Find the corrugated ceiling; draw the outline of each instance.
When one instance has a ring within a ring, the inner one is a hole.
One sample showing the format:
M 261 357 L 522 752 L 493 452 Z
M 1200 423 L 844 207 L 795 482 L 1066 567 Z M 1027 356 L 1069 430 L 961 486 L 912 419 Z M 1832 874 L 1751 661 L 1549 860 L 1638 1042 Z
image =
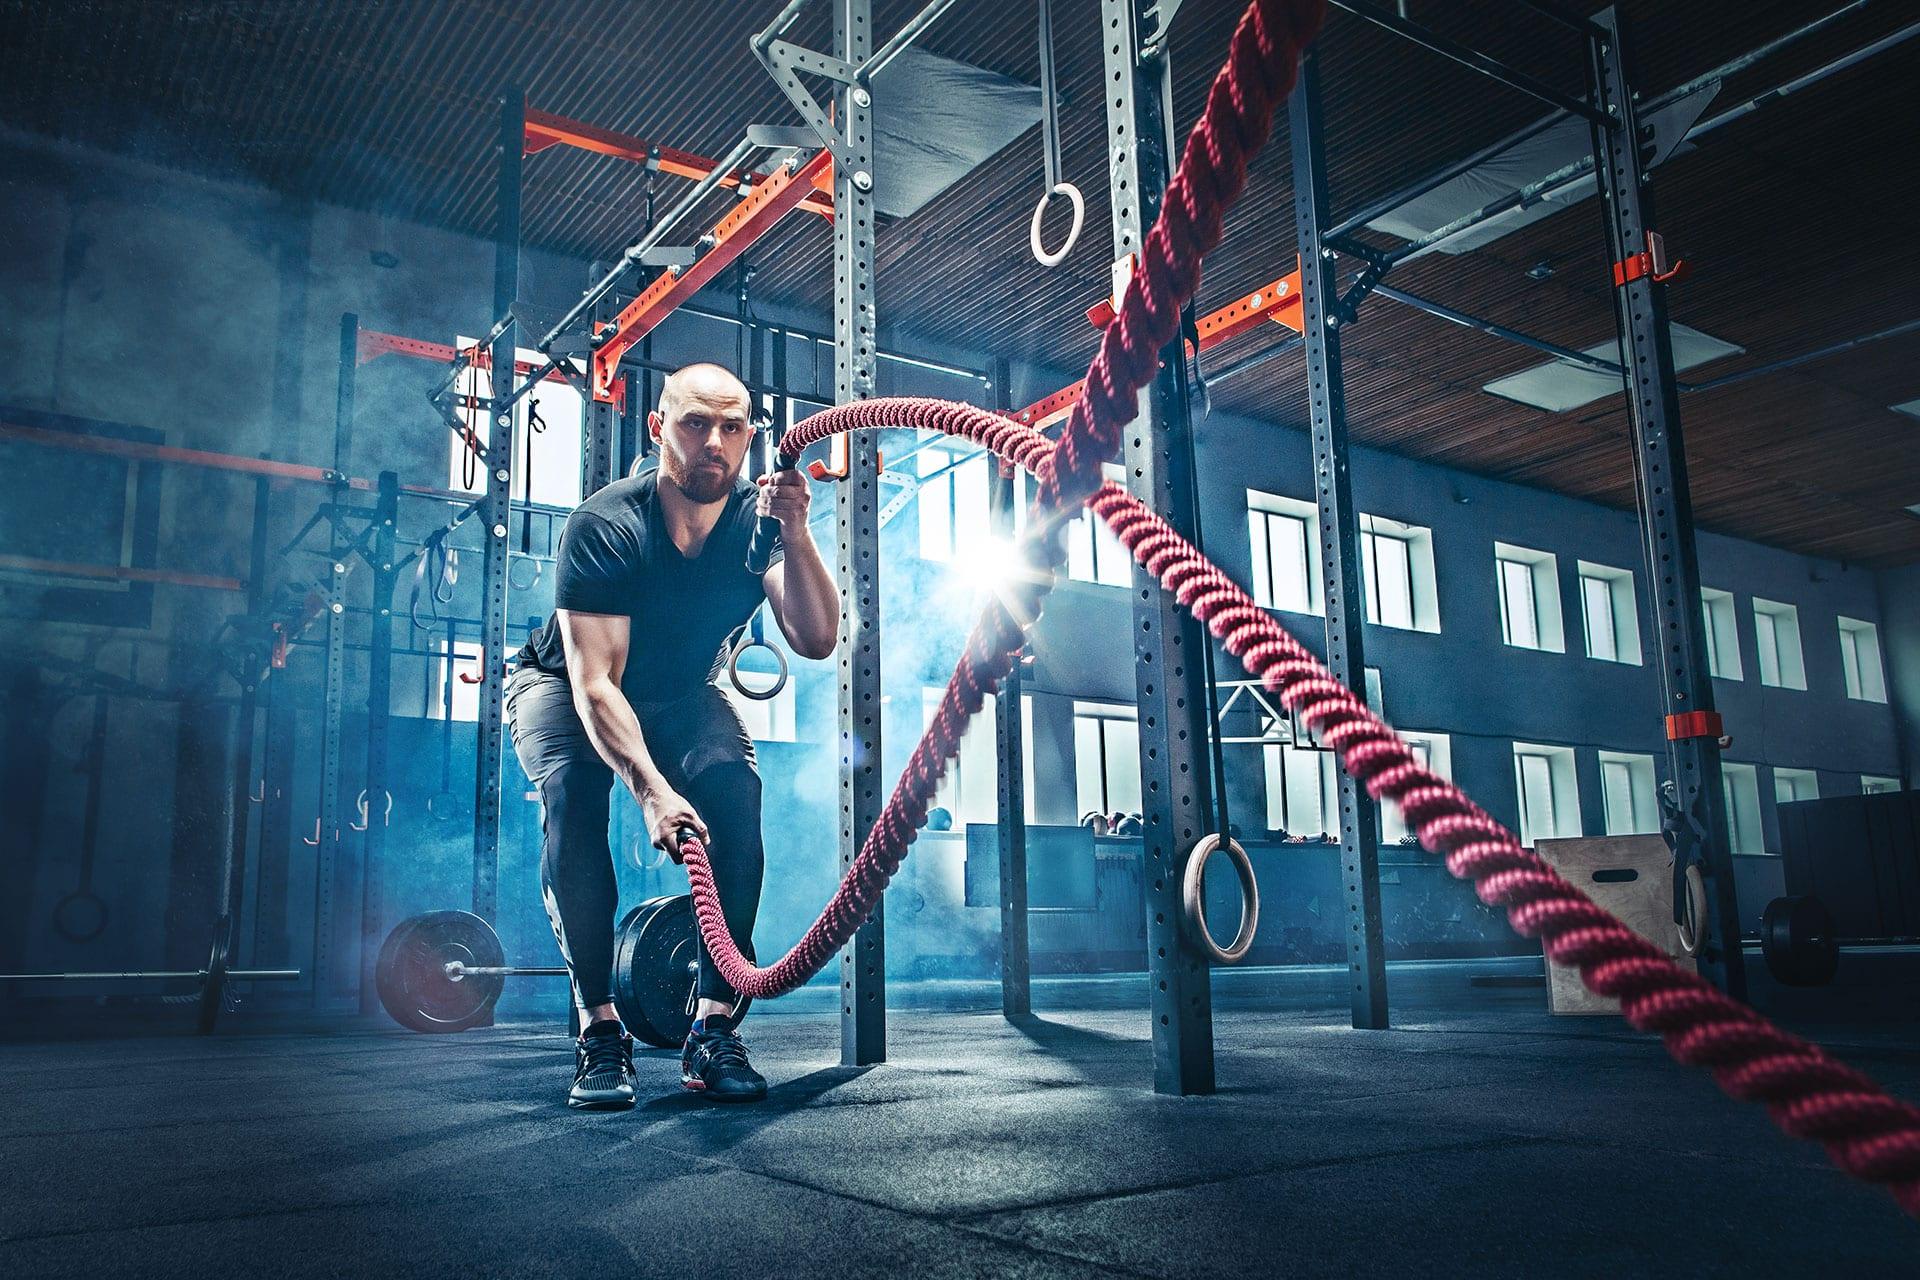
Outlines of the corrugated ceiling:
M 525 84 L 530 105 L 701 153 L 723 152 L 749 122 L 789 122 L 792 114 L 745 47 L 778 4 L 673 0 L 267 3 L 14 0 L 0 5 L 0 122 L 327 201 L 486 235 L 492 219 L 494 93 L 505 83 Z M 1920 40 L 1724 129 L 1658 171 L 1661 225 L 1698 269 L 1672 296 L 1673 317 L 1747 350 L 1698 372 L 1711 377 L 1904 321 L 1920 312 L 1919 153 Z M 1795 549 L 1880 565 L 1920 559 L 1920 454 L 1914 421 L 1887 408 L 1920 395 L 1920 335 L 1912 335 L 1683 400 L 1698 517 L 1707 526 Z M 878 277 L 884 329 L 1082 365 L 1095 345 L 1081 311 L 1106 288 L 1104 129 L 1095 0 L 1055 0 L 1066 172 L 1087 191 L 1089 231 L 1062 269 L 1043 272 L 1028 256 L 1026 226 L 1040 171 L 1038 134 L 1029 134 L 917 214 L 882 228 Z M 1558 415 L 1496 400 L 1480 387 L 1540 361 L 1539 354 L 1376 299 L 1346 338 L 1352 431 L 1364 443 L 1626 507 L 1633 499 L 1620 397 Z M 1336 12 L 1323 39 L 1336 199 L 1347 208 L 1501 136 L 1539 114 L 1532 102 Z M 1394 273 L 1395 285 L 1576 348 L 1606 340 L 1612 323 L 1597 213 L 1590 201 L 1461 258 L 1428 258 Z M 639 229 L 641 173 L 628 163 L 555 148 L 527 164 L 526 242 L 585 258 L 615 253 Z M 1634 0 L 1642 83 L 1654 94 L 1841 3 Z M 1291 184 L 1283 124 L 1208 268 L 1201 305 L 1222 303 L 1278 274 L 1292 258 Z M 1570 90 L 1581 84 L 1580 65 L 1564 32 L 1510 2 L 1413 0 L 1414 17 Z M 1032 82 L 1038 77 L 1030 0 L 958 5 L 925 39 L 931 50 Z M 1728 85 L 1720 108 L 1911 22 L 1911 5 L 1879 2 Z M 758 251 L 758 288 L 781 300 L 818 305 L 828 297 L 827 235 L 817 219 L 796 219 Z M 1240 5 L 1188 0 L 1175 27 L 1176 113 L 1190 124 Z M 1299 422 L 1300 360 L 1295 353 L 1223 384 L 1215 403 L 1278 421 Z M 877 0 L 876 28 L 889 32 L 916 4 Z M 802 22 L 801 38 L 824 41 L 824 1 Z M 1213 356 L 1220 364 L 1272 338 L 1255 333 Z M 1545 282 L 1525 274 L 1541 261 L 1554 268 Z

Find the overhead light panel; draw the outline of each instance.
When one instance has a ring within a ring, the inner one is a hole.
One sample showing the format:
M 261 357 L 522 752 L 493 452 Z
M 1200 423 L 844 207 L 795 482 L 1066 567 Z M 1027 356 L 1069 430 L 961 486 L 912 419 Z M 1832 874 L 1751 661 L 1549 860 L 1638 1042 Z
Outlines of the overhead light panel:
M 1563 359 L 1556 359 L 1485 384 L 1483 389 L 1490 394 L 1552 412 L 1566 412 L 1622 392 L 1623 384 L 1620 375 L 1591 369 Z M 1743 348 L 1684 325 L 1671 324 L 1671 341 L 1676 370 L 1686 370 L 1732 355 L 1745 353 Z M 1584 349 L 1583 354 L 1618 363 L 1624 360 L 1616 342 L 1605 342 Z
M 1892 411 L 1920 419 L 1920 398 L 1891 406 Z

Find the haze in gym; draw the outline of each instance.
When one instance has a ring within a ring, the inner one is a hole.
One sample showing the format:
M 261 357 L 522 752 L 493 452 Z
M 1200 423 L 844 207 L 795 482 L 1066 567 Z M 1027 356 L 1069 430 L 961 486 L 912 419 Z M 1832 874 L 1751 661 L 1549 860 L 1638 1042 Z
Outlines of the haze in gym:
M 1917 14 L 1892 0 L 978 0 L 321 4 L 18 0 L 0 48 L 0 604 L 12 650 L 0 688 L 0 1266 L 8 1277 L 1384 1277 L 1912 1275 L 1920 1236 L 1920 268 Z

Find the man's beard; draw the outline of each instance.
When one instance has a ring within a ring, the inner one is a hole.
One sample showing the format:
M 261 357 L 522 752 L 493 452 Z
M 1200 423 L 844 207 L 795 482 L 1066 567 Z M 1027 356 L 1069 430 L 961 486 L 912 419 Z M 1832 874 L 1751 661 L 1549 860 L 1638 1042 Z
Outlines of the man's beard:
M 718 468 L 703 464 L 689 465 L 669 454 L 663 457 L 665 476 L 690 500 L 698 504 L 710 504 L 722 501 L 729 495 L 733 485 L 733 477 L 722 465 Z

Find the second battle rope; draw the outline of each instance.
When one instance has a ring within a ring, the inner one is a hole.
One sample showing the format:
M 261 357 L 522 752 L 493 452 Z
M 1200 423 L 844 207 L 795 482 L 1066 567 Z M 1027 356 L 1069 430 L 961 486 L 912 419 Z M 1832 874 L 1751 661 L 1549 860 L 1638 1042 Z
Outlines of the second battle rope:
M 1236 29 L 1227 63 L 1216 77 L 1114 322 L 1107 327 L 1081 397 L 1058 445 L 1017 423 L 972 407 L 931 400 L 870 400 L 830 409 L 794 427 L 780 443 L 783 459 L 836 432 L 897 426 L 937 430 L 975 440 L 1039 477 L 1038 493 L 1020 549 L 1030 571 L 990 602 L 974 628 L 933 720 L 829 904 L 787 955 L 764 969 L 748 962 L 729 934 L 703 847 L 693 839 L 682 845 L 701 932 L 722 975 L 742 995 L 765 998 L 795 989 L 825 965 L 869 916 L 916 835 L 967 722 L 1012 665 L 1064 558 L 1063 525 L 1084 504 L 1106 521 L 1139 562 L 1362 781 L 1375 798 L 1395 803 L 1420 840 L 1526 936 L 1538 936 L 1552 960 L 1577 967 L 1590 990 L 1619 999 L 1630 1024 L 1659 1034 L 1677 1061 L 1709 1068 L 1724 1092 L 1765 1105 L 1784 1131 L 1823 1143 L 1834 1162 L 1853 1176 L 1888 1187 L 1904 1210 L 1920 1217 L 1920 1109 L 1891 1097 L 1866 1077 L 1683 970 L 1545 864 L 1452 784 L 1422 766 L 1399 736 L 1219 569 L 1124 489 L 1101 480 L 1100 465 L 1113 454 L 1199 280 L 1200 261 L 1220 240 L 1222 217 L 1244 186 L 1247 164 L 1266 139 L 1274 109 L 1292 88 L 1299 50 L 1318 31 L 1320 0 L 1254 0 Z

